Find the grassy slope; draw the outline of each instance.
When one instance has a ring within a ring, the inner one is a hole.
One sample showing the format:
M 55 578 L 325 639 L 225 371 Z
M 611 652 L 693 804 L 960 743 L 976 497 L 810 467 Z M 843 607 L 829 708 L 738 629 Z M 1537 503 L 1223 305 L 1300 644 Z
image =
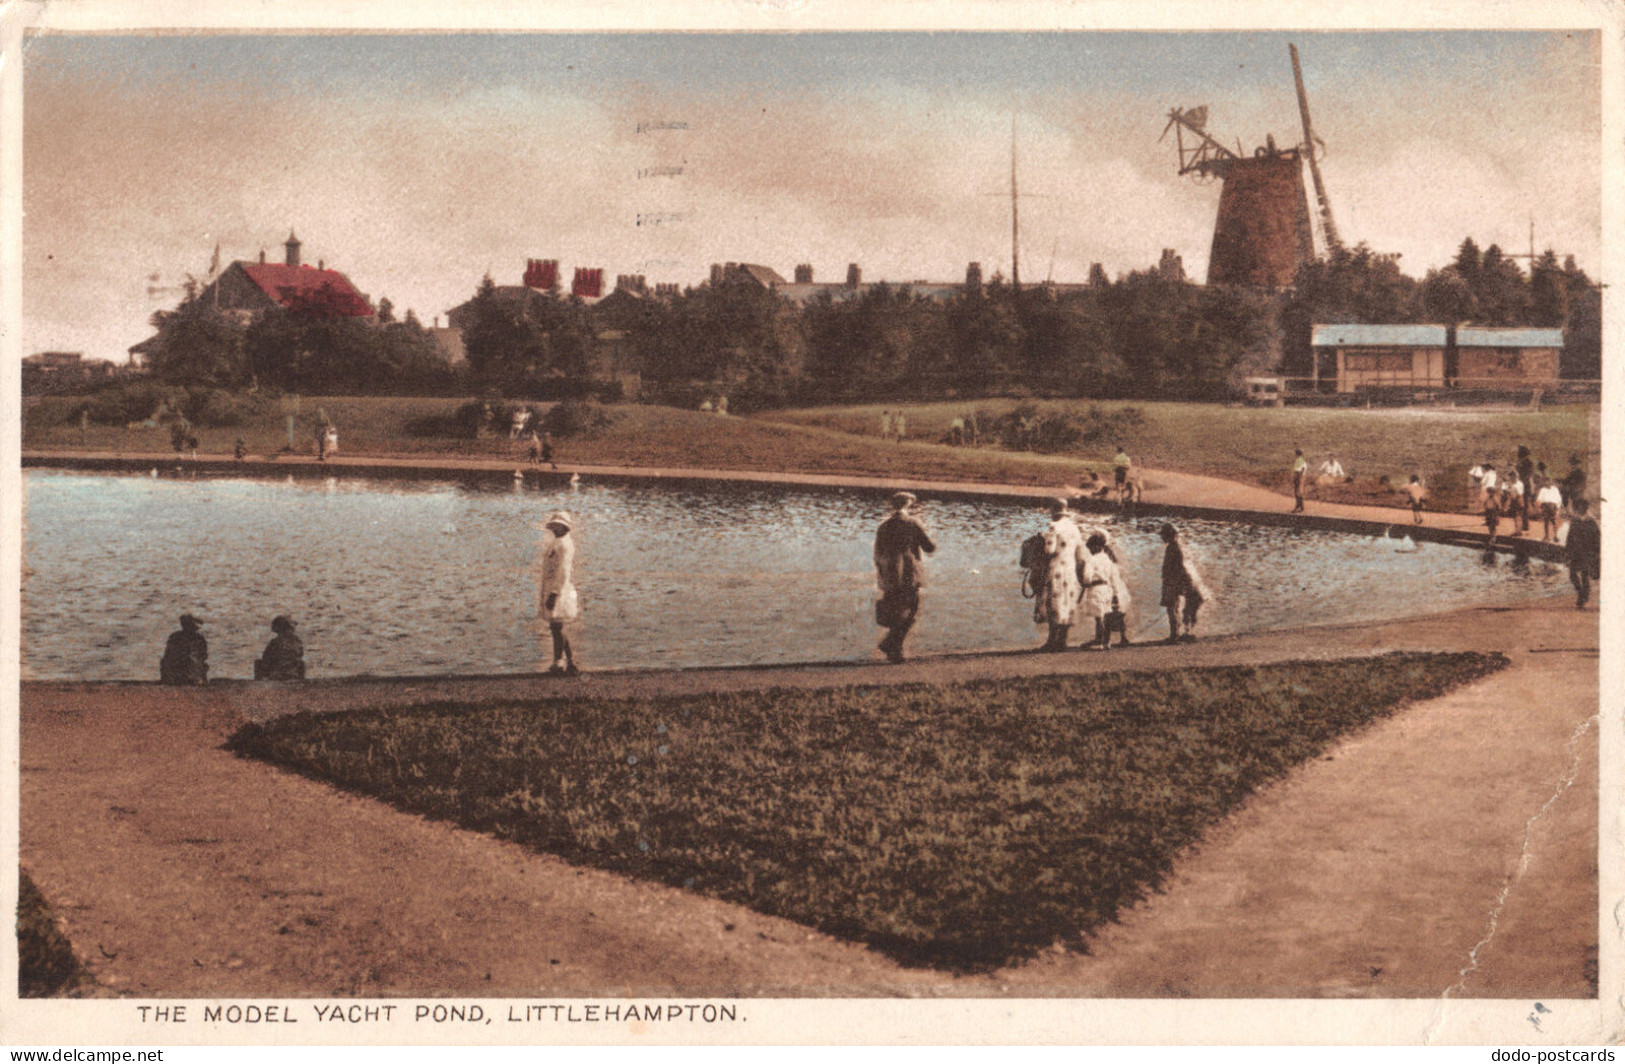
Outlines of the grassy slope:
M 1287 490 L 1294 447 L 1301 447 L 1315 466 L 1328 454 L 1336 454 L 1349 472 L 1365 479 L 1387 475 L 1397 485 L 1418 472 L 1445 503 L 1454 503 L 1466 481 L 1465 470 L 1486 457 L 1503 466 L 1513 464 L 1517 445 L 1525 444 L 1559 476 L 1566 471 L 1570 453 L 1589 453 L 1588 408 L 1560 407 L 1539 411 L 1503 410 L 1248 408 L 1212 404 L 1049 401 L 1036 404 L 1042 409 L 1081 410 L 1093 405 L 1109 411 L 1132 405 L 1144 414 L 1144 424 L 1121 439 L 1135 461 L 1145 466 L 1212 475 Z M 789 423 L 878 436 L 882 410 L 899 407 L 876 404 L 781 412 L 766 416 Z M 905 407 L 910 437 L 937 439 L 947 432 L 952 419 L 974 409 L 998 415 L 1016 406 L 1014 399 L 965 403 L 939 403 Z M 1093 468 L 1105 472 L 1111 456 L 1108 446 L 1086 457 Z
M 1569 454 L 1589 451 L 1588 411 L 1573 407 L 1535 411 L 1358 410 L 1238 408 L 1207 404 L 1101 403 L 1107 409 L 1133 405 L 1146 420 L 1121 441 L 1140 465 L 1220 476 L 1286 490 L 1293 447 L 1300 445 L 1315 464 L 1332 452 L 1370 488 L 1381 474 L 1399 484 L 1418 471 L 1435 492 L 1439 506 L 1457 506 L 1468 467 L 1487 456 L 1509 465 L 1520 442 L 1561 475 Z M 899 445 L 878 439 L 881 404 L 772 412 L 755 418 L 719 417 L 664 407 L 614 406 L 615 424 L 594 438 L 558 441 L 557 458 L 564 462 L 805 472 L 1054 485 L 1075 482 L 1080 471 L 1109 469 L 1109 446 L 1067 457 L 1015 454 L 992 448 L 954 448 L 921 442 L 941 438 L 953 417 L 975 409 L 998 415 L 1014 405 L 1012 399 L 906 406 L 911 442 Z M 340 428 L 342 454 L 517 458 L 522 450 L 504 438 L 477 440 L 410 437 L 404 428 L 412 418 L 451 412 L 463 399 L 341 397 L 304 399 L 300 416 L 309 422 L 321 407 Z M 287 443 L 285 413 L 272 412 L 239 427 L 199 429 L 202 452 L 227 455 L 240 435 L 255 455 L 277 451 Z M 92 426 L 83 445 L 94 450 L 166 451 L 168 431 Z M 25 417 L 24 446 L 33 449 L 76 449 L 82 446 L 77 422 L 45 424 L 40 416 Z M 1040 407 L 1077 410 L 1092 405 L 1083 401 L 1053 401 Z M 308 451 L 311 434 L 300 427 L 295 446 Z M 1395 502 L 1392 498 L 1349 497 L 1348 501 Z
M 756 692 L 685 698 L 432 706 L 292 717 L 239 730 L 229 746 L 398 805 L 584 862 L 702 892 L 876 946 L 907 963 L 977 971 L 1030 955 L 1059 938 L 1077 940 L 1158 886 L 1176 854 L 1263 784 L 1323 750 L 1341 734 L 1504 666 L 1500 655 L 1393 654 L 1377 659 L 934 685 Z

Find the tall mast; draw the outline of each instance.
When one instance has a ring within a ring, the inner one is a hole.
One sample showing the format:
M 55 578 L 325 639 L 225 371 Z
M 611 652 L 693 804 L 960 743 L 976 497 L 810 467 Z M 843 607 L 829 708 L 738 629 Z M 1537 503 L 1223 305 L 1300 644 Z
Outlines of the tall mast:
M 1303 133 L 1303 149 L 1307 155 L 1313 183 L 1320 211 L 1328 251 L 1341 246 L 1316 157 L 1314 137 L 1312 131 L 1306 93 L 1302 76 L 1298 52 L 1294 44 L 1288 43 L 1294 75 Z
M 1019 264 L 1019 223 L 1017 177 L 1016 132 L 1016 117 L 1012 113 L 1011 176 L 1012 234 L 1012 290 L 1019 292 L 1020 287 Z

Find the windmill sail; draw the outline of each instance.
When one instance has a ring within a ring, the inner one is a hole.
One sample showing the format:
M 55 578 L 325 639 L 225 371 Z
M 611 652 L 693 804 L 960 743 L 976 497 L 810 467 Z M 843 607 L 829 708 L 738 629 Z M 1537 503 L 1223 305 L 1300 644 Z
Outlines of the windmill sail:
M 1303 151 L 1308 160 L 1328 251 L 1341 246 L 1317 160 L 1316 144 L 1324 148 L 1324 142 L 1315 136 L 1312 130 L 1307 99 L 1296 45 L 1288 43 L 1294 75 L 1303 132 Z

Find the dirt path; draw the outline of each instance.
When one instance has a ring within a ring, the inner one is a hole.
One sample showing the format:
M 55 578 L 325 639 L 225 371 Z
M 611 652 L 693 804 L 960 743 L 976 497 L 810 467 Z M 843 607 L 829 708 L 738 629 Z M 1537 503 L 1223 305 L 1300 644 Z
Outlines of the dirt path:
M 1596 616 L 1555 601 L 1538 609 L 1476 611 L 1410 622 L 1252 636 L 1106 655 L 1065 655 L 1064 666 L 1078 670 L 1322 656 L 1396 649 L 1505 649 L 1514 667 L 1358 735 L 1257 796 L 1178 862 L 1171 885 L 1100 936 L 1090 956 L 1057 954 L 983 978 L 904 970 L 876 953 L 727 904 L 589 869 L 410 815 L 221 751 L 220 744 L 243 716 L 437 697 L 546 696 L 560 684 L 541 678 L 322 683 L 291 687 L 226 683 L 188 692 L 141 684 L 24 684 L 22 695 L 22 858 L 97 980 L 89 994 L 138 996 L 683 994 L 780 995 L 1176 995 L 1583 996 L 1596 935 L 1596 708 Z M 1056 671 L 1055 658 L 990 654 L 913 664 L 585 676 L 575 693 L 700 690 L 762 685 L 888 682 Z

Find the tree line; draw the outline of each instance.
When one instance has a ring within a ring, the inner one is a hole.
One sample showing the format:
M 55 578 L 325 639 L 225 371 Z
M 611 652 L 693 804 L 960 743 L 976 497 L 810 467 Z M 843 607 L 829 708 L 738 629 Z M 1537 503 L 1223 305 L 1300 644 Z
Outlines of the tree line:
M 1339 249 L 1302 267 L 1292 288 L 1281 291 L 1191 284 L 1165 278 L 1154 268 L 1110 279 L 1096 269 L 1086 285 L 1061 291 L 1038 286 L 1017 290 L 999 277 L 938 302 L 901 285 L 875 284 L 844 300 L 825 294 L 802 307 L 751 284 L 700 285 L 666 298 L 613 299 L 594 307 L 553 290 L 506 299 L 487 277 L 462 315 L 466 364 L 451 367 L 411 311 L 397 321 L 387 298 L 373 320 L 345 317 L 317 295 L 261 315 L 245 326 L 191 294 L 178 308 L 153 316 L 160 335 L 149 360 L 154 374 L 168 383 L 315 394 L 482 394 L 527 399 L 619 394 L 619 381 L 636 377 L 645 400 L 689 406 L 702 397 L 727 395 L 735 410 L 875 397 L 921 400 L 995 395 L 1156 399 L 1225 398 L 1252 375 L 1311 376 L 1310 328 L 1316 322 L 1389 324 L 1422 322 L 1559 327 L 1565 329 L 1564 377 L 1600 376 L 1600 292 L 1574 261 L 1547 250 L 1527 273 L 1495 245 L 1483 250 L 1469 237 L 1451 263 L 1418 279 L 1403 273 L 1397 258 L 1362 245 Z

